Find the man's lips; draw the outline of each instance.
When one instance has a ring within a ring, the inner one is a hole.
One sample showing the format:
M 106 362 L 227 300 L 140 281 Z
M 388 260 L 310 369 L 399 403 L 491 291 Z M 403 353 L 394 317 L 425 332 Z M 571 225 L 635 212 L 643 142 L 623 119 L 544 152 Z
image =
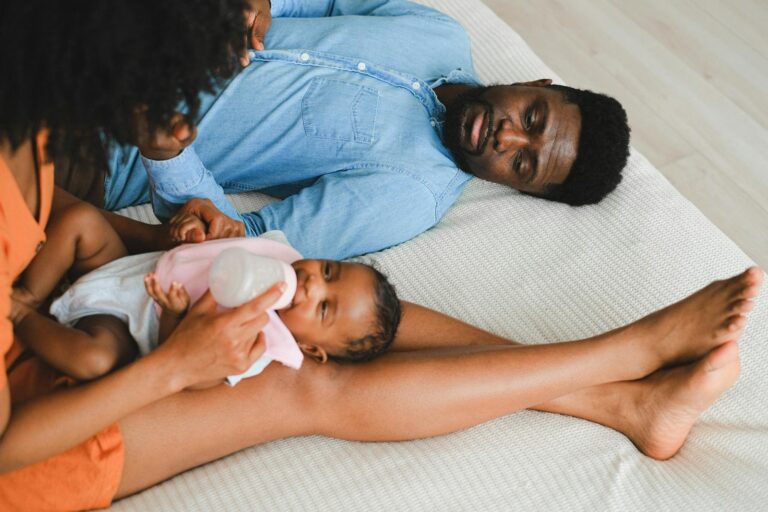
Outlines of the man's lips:
M 481 153 L 485 147 L 488 136 L 489 128 L 489 119 L 488 112 L 484 105 L 480 104 L 475 104 L 468 107 L 464 129 L 465 136 L 464 139 L 464 148 L 469 152 L 477 154 Z

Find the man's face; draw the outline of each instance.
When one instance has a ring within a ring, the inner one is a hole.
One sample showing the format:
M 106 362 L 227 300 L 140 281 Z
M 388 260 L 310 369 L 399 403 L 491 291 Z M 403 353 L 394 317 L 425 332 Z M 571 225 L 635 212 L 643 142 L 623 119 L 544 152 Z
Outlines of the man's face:
M 578 106 L 567 102 L 561 92 L 545 87 L 549 81 L 538 81 L 524 84 L 504 85 L 473 89 L 461 95 L 448 112 L 445 130 L 445 142 L 463 169 L 482 179 L 506 185 L 521 191 L 534 194 L 544 194 L 549 186 L 564 183 L 577 156 L 581 117 Z

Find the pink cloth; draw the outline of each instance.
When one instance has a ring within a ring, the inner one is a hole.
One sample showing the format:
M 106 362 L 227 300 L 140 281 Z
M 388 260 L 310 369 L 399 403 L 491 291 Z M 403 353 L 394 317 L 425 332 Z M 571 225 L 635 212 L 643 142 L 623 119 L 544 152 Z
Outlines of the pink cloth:
M 168 289 L 173 281 L 184 285 L 193 304 L 208 290 L 209 270 L 214 260 L 223 250 L 234 247 L 239 247 L 257 255 L 274 258 L 290 264 L 302 258 L 301 254 L 290 246 L 273 240 L 261 238 L 238 238 L 212 241 L 195 244 L 185 244 L 163 254 L 158 261 L 155 272 L 163 289 Z M 266 352 L 263 356 L 295 369 L 300 368 L 303 360 L 303 355 L 292 334 L 274 311 L 268 311 L 269 323 L 263 330 L 266 341 Z

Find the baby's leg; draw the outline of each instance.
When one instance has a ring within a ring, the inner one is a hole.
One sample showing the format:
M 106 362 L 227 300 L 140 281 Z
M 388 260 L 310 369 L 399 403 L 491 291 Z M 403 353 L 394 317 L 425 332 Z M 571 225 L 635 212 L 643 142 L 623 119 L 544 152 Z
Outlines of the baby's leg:
M 54 212 L 46 230 L 47 242 L 29 265 L 23 276 L 20 288 L 14 292 L 16 299 L 36 307 L 49 296 L 63 277 L 67 275 L 76 278 L 104 264 L 126 255 L 127 251 L 120 238 L 108 222 L 97 209 L 89 204 L 78 200 L 70 202 L 67 206 Z
M 68 327 L 30 308 L 14 329 L 15 334 L 42 359 L 55 368 L 77 380 L 90 380 L 101 376 L 133 360 L 139 351 L 126 325 L 117 318 L 107 315 L 97 315 L 86 317 L 78 321 L 75 328 Z

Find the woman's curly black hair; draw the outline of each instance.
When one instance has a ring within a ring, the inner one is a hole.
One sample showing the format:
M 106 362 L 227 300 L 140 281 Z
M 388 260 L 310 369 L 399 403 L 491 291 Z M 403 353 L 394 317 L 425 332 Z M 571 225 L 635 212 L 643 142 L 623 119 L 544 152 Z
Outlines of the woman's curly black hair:
M 8 140 L 14 149 L 45 127 L 49 131 L 48 156 L 74 160 L 99 159 L 104 135 L 120 143 L 134 142 L 136 138 L 133 116 L 136 109 L 146 107 L 149 130 L 166 125 L 176 109 L 183 101 L 193 117 L 199 105 L 198 94 L 202 91 L 211 91 L 221 79 L 233 73 L 237 65 L 236 55 L 244 49 L 244 0 L 4 0 L 0 6 L 0 140 Z

